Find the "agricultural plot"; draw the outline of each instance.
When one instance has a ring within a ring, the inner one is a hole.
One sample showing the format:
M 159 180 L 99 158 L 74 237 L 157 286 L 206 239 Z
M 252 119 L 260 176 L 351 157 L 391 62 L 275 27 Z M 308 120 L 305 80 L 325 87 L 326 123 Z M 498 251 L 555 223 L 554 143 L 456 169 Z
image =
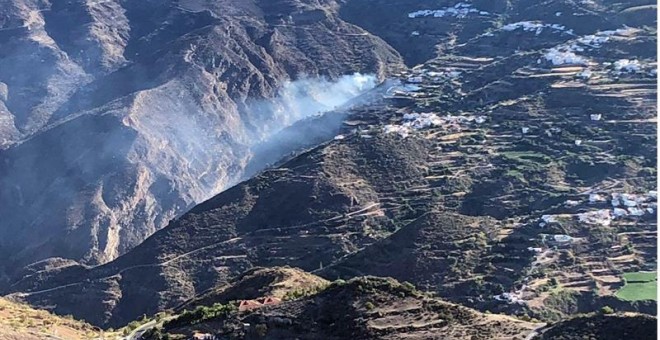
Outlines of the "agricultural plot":
M 621 299 L 631 301 L 644 300 L 657 300 L 657 272 L 635 272 L 633 273 L 627 273 L 622 276 L 626 279 L 626 283 L 615 295 Z

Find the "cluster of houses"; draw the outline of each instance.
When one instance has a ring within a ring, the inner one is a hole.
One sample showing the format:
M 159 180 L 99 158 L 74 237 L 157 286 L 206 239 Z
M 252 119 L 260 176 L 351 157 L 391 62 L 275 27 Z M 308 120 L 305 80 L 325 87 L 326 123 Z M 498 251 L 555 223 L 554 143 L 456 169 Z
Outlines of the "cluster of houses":
M 487 120 L 487 116 L 452 116 L 450 115 L 440 116 L 434 113 L 405 113 L 400 124 L 388 124 L 383 127 L 383 131 L 386 133 L 396 133 L 405 138 L 409 136 L 413 131 L 436 127 L 441 127 L 448 132 L 459 132 L 464 129 L 464 125 L 469 123 L 482 124 Z
M 475 8 L 471 4 L 460 2 L 451 7 L 447 7 L 436 10 L 419 10 L 414 12 L 408 13 L 408 17 L 411 18 L 434 17 L 436 18 L 449 17 L 453 17 L 461 19 L 466 18 L 471 15 L 482 15 L 480 16 L 490 15 L 490 13 L 486 11 L 481 11 Z
M 514 31 L 520 29 L 524 31 L 531 32 L 535 32 L 536 35 L 540 35 L 544 30 L 550 30 L 554 32 L 565 32 L 572 35 L 572 30 L 566 30 L 565 26 L 557 24 L 546 24 L 536 21 L 523 21 L 521 22 L 516 22 L 505 25 L 500 29 L 507 31 Z
M 591 35 L 587 35 L 579 37 L 567 43 L 548 49 L 543 56 L 537 63 L 541 64 L 544 60 L 555 66 L 575 65 L 590 66 L 594 63 L 587 58 L 578 54 L 587 50 L 599 49 L 605 43 L 611 40 L 625 38 L 636 33 L 636 29 L 626 27 L 615 30 L 611 30 L 601 31 Z M 655 65 L 646 63 L 636 59 L 620 59 L 615 61 L 602 63 L 602 66 L 609 68 L 612 75 L 617 76 L 624 74 L 646 73 L 653 77 L 657 76 L 657 70 Z M 549 27 L 556 31 L 563 31 L 569 34 L 573 34 L 572 30 L 564 30 L 564 27 L 559 25 L 544 25 L 536 23 L 517 23 L 504 26 L 510 29 L 521 27 L 526 30 L 535 31 L 539 34 L 545 27 Z M 581 79 L 590 79 L 594 73 L 588 68 L 586 68 L 578 73 L 577 77 Z
M 190 340 L 219 340 L 220 338 L 215 335 L 209 333 L 195 332 L 190 338 Z
M 657 209 L 657 191 L 649 191 L 648 193 L 640 194 L 618 193 L 605 194 L 599 193 L 593 193 L 589 194 L 588 201 L 590 205 L 605 204 L 609 204 L 610 208 L 604 208 L 583 212 L 576 215 L 578 221 L 588 225 L 592 225 L 609 226 L 615 219 L 631 216 L 642 216 L 655 213 Z M 568 235 L 559 234 L 553 235 L 548 235 L 542 234 L 542 242 L 548 246 L 566 246 L 574 243 L 576 239 Z M 542 215 L 538 226 L 543 228 L 550 224 L 559 222 L 559 216 L 569 217 L 572 215 Z M 567 200 L 564 205 L 567 207 L 576 207 L 584 202 L 576 200 Z M 542 248 L 536 248 L 530 247 L 528 250 L 538 253 L 542 252 Z
M 581 220 L 595 224 L 609 225 L 612 219 L 621 218 L 629 216 L 642 216 L 655 213 L 657 209 L 657 191 L 650 191 L 644 194 L 614 193 L 609 195 L 593 193 L 589 196 L 589 203 L 608 203 L 612 206 L 608 209 L 597 210 L 597 214 L 585 215 L 581 216 Z M 592 216 L 597 216 L 597 218 L 589 218 Z
M 513 304 L 523 304 L 525 303 L 523 297 L 525 290 L 528 286 L 524 285 L 520 289 L 513 292 L 506 292 L 492 297 L 496 300 L 501 301 Z
M 263 297 L 263 298 L 248 300 L 243 300 L 239 301 L 238 306 L 238 311 L 246 311 L 265 306 L 266 305 L 273 305 L 281 303 L 282 301 L 281 299 L 274 297 Z
M 657 209 L 657 191 L 650 191 L 643 194 L 615 193 L 608 194 L 596 193 L 589 194 L 588 201 L 591 204 L 608 204 L 609 202 L 610 207 L 587 211 L 577 214 L 577 219 L 584 224 L 609 226 L 614 219 L 632 216 L 642 216 L 655 213 Z M 544 228 L 547 224 L 557 222 L 557 215 L 543 215 L 538 225 Z M 576 200 L 568 200 L 563 204 L 568 207 L 576 207 L 582 203 Z
M 461 74 L 461 72 L 453 68 L 444 68 L 439 70 L 415 69 L 410 72 L 404 72 L 398 75 L 403 80 L 399 83 L 389 88 L 386 92 L 386 97 L 395 97 L 399 96 L 410 97 L 418 97 L 426 95 L 422 91 L 426 88 L 432 88 L 435 86 L 443 85 L 446 81 L 458 78 Z

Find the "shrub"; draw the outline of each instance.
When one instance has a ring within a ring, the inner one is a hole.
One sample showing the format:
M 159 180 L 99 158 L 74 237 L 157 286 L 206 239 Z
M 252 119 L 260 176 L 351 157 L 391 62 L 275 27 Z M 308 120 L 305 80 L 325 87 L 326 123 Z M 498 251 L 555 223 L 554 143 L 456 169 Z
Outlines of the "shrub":
M 265 337 L 267 333 L 267 326 L 264 324 L 259 324 L 255 326 L 255 331 L 259 337 Z
M 602 314 L 612 314 L 614 313 L 614 309 L 609 306 L 603 306 L 601 309 Z
M 342 286 L 346 284 L 346 281 L 342 279 L 338 279 L 334 281 L 333 284 L 337 286 Z
M 372 302 L 369 301 L 365 303 L 365 308 L 368 310 L 372 310 L 376 307 L 375 306 Z
M 132 321 L 126 326 L 126 330 L 127 329 L 130 331 L 134 330 L 140 326 L 140 322 L 136 321 Z

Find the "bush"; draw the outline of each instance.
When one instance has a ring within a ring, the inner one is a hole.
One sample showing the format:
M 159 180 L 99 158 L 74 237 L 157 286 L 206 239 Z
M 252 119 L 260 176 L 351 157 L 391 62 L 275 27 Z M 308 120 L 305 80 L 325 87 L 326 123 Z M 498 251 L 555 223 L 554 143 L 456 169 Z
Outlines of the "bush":
M 605 306 L 601 308 L 601 313 L 604 314 L 612 314 L 614 313 L 614 309 L 609 306 Z
M 558 280 L 554 277 L 550 279 L 549 284 L 553 287 L 557 287 L 559 284 Z
M 624 249 L 625 253 L 631 255 L 629 254 L 634 254 L 634 246 L 630 243 L 629 243 L 625 245 Z
M 375 306 L 372 302 L 369 301 L 365 303 L 365 308 L 368 310 L 372 310 L 376 307 Z

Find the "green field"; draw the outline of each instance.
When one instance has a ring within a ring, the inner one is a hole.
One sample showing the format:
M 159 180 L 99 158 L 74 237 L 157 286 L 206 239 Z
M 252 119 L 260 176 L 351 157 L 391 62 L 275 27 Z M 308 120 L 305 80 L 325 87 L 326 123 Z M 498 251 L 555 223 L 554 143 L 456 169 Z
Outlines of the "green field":
M 622 274 L 626 281 L 626 285 L 616 292 L 616 296 L 621 299 L 630 301 L 643 300 L 657 300 L 657 272 L 635 272 L 631 273 Z

